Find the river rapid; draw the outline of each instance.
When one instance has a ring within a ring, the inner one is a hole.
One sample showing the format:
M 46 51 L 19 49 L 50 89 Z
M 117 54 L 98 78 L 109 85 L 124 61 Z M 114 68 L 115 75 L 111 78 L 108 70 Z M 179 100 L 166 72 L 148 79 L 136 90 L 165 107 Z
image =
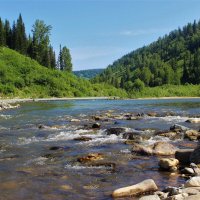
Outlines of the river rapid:
M 152 144 L 156 141 L 166 141 L 180 148 L 195 148 L 197 141 L 190 141 L 182 138 L 175 140 L 153 135 L 157 131 L 168 130 L 175 124 L 182 125 L 192 129 L 199 130 L 199 124 L 186 123 L 189 118 L 200 117 L 200 99 L 163 99 L 157 100 L 75 100 L 57 101 L 31 102 L 21 103 L 19 108 L 0 111 L 0 200 L 63 200 L 72 199 L 77 200 L 79 199 L 112 200 L 111 194 L 113 190 L 122 187 L 135 184 L 148 178 L 152 178 L 161 189 L 169 185 L 176 186 L 184 182 L 184 178 L 177 173 L 163 172 L 159 170 L 158 165 L 159 156 L 137 156 L 131 152 L 132 145 L 124 143 L 127 139 L 121 134 L 107 134 L 107 130 L 112 127 L 123 127 L 138 134 L 150 135 L 148 139 L 145 143 Z M 99 153 L 103 155 L 103 159 L 97 164 L 80 163 L 77 159 L 85 156 L 90 153 Z M 132 197 L 122 198 L 125 199 L 138 199 Z M 94 124 L 100 125 L 100 128 L 95 128 Z M 139 118 L 133 119 L 129 116 L 135 116 Z

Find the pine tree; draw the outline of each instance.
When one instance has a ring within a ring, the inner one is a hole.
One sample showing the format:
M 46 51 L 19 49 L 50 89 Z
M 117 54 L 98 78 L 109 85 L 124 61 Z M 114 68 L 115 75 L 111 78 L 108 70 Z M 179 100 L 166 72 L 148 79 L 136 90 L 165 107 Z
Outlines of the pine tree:
M 5 41 L 6 45 L 10 48 L 12 48 L 12 33 L 9 21 L 7 20 L 5 20 L 4 31 L 5 29 Z
M 16 50 L 21 53 L 24 54 L 28 53 L 27 52 L 27 39 L 25 31 L 25 26 L 23 22 L 21 14 L 20 14 L 16 24 L 16 39 L 15 50 Z
M 5 40 L 4 27 L 3 21 L 2 21 L 0 17 L 0 46 L 4 46 L 5 44 Z

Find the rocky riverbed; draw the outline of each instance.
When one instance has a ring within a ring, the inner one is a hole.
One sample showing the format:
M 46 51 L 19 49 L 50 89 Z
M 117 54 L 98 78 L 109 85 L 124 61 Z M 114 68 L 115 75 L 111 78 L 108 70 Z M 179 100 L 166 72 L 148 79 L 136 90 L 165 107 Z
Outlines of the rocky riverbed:
M 1 110 L 0 121 L 0 174 L 1 180 L 0 187 L 1 195 L 3 199 L 86 199 L 141 199 L 184 199 L 197 198 L 200 190 L 199 167 L 200 163 L 198 141 L 200 137 L 200 113 L 198 100 L 177 100 L 139 101 L 130 101 L 92 100 L 94 101 L 39 102 L 23 103 L 17 109 Z

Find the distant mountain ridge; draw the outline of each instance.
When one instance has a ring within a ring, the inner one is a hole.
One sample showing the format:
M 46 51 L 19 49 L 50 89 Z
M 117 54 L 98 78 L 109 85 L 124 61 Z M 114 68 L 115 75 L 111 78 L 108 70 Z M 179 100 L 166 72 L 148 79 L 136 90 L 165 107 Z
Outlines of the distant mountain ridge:
M 83 70 L 73 71 L 74 74 L 79 77 L 83 78 L 90 79 L 94 77 L 103 72 L 104 69 L 86 69 L 88 70 Z
M 169 84 L 176 85 L 187 84 L 185 83 L 194 84 L 200 84 L 200 21 L 194 21 L 193 23 L 189 23 L 181 29 L 181 27 L 173 31 L 168 34 L 147 46 L 138 49 L 128 54 L 117 60 L 111 65 L 110 65 L 100 74 L 96 76 L 93 80 L 95 82 L 105 82 L 113 85 L 118 88 L 124 88 L 128 91 L 136 90 L 142 86 L 152 87 L 164 85 Z

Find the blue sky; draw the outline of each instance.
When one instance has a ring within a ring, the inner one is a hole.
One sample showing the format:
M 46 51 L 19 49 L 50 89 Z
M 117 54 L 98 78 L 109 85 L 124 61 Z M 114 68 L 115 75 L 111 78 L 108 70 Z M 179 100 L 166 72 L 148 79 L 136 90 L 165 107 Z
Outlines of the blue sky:
M 20 12 L 26 25 L 26 32 L 31 34 L 31 28 L 36 19 L 44 20 L 47 25 L 52 25 L 51 38 L 51 42 L 57 53 L 60 44 L 65 45 L 70 49 L 72 57 L 73 65 L 75 70 L 95 68 L 104 68 L 115 60 L 133 50 L 148 44 L 154 41 L 160 36 L 162 36 L 177 28 L 185 25 L 189 22 L 200 19 L 200 0 L 0 0 L 0 18 L 12 21 L 16 20 Z

